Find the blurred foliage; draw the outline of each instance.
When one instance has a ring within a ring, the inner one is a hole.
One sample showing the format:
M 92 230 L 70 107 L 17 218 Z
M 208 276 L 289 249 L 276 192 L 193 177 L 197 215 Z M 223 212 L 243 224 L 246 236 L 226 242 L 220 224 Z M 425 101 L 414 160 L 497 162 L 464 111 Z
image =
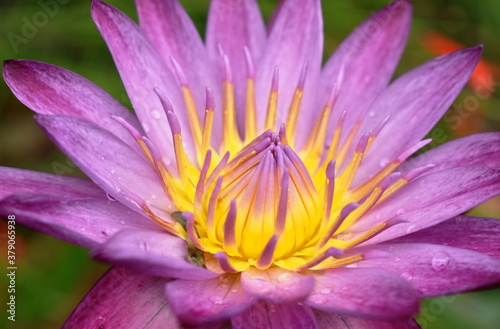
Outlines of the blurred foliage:
M 51 0 L 3 0 L 0 4 L 0 59 L 21 58 L 42 61 L 67 68 L 84 76 L 98 84 L 129 108 L 130 104 L 108 51 L 90 17 L 90 1 L 62 0 L 47 21 L 39 26 L 24 43 L 11 44 L 12 33 L 22 36 L 22 27 L 44 8 L 40 5 Z M 17 320 L 14 324 L 7 320 L 3 308 L 0 325 L 15 328 L 52 328 L 60 326 L 68 315 L 107 267 L 89 259 L 86 250 L 60 241 L 29 229 L 18 227 L 18 249 L 17 304 Z M 396 77 L 432 57 L 422 46 L 422 35 L 429 31 L 437 31 L 467 46 L 472 46 L 481 43 L 485 45 L 484 57 L 495 65 L 500 65 L 500 2 L 496 0 L 483 0 L 479 2 L 472 0 L 416 0 L 414 4 L 414 21 L 408 45 L 396 73 Z M 49 140 L 32 119 L 33 113 L 18 102 L 2 80 L 0 84 L 0 165 L 24 168 L 66 175 L 83 175 Z M 500 290 L 492 290 L 424 301 L 419 319 L 423 328 L 491 329 L 500 328 Z M 323 0 L 325 35 L 325 60 L 357 24 L 386 4 L 387 0 Z M 500 99 L 498 91 L 486 99 L 478 99 L 478 106 L 468 113 L 459 110 L 475 95 L 472 90 L 466 89 L 452 107 L 467 123 L 468 133 L 500 130 Z M 209 0 L 184 0 L 182 2 L 202 35 L 204 35 Z M 433 132 L 440 132 L 435 144 L 442 143 L 460 135 L 445 122 L 440 122 Z M 471 213 L 478 215 L 497 217 L 500 212 L 499 199 L 495 198 Z M 137 18 L 132 0 L 125 1 L 111 0 L 111 4 L 115 5 L 136 20 Z M 267 20 L 278 0 L 258 0 Z M 6 281 L 3 274 L 0 280 L 1 297 L 0 304 L 4 305 Z M 4 269 L 5 257 L 0 256 L 0 266 Z M 1 222 L 0 234 L 5 233 L 5 223 Z M 500 81 L 500 77 L 494 76 L 494 82 Z M 473 120 L 476 125 L 468 127 Z

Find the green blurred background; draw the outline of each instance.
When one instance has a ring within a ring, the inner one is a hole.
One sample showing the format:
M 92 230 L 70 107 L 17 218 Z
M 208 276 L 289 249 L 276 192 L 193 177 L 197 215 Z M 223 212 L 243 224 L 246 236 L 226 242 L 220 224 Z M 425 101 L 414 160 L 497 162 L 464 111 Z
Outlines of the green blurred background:
M 438 143 L 475 132 L 500 130 L 500 93 L 494 89 L 500 81 L 499 66 L 500 44 L 500 0 L 482 0 L 480 4 L 474 0 L 414 0 L 414 22 L 409 41 L 396 75 L 400 74 L 433 57 L 438 50 L 424 42 L 429 32 L 447 36 L 466 46 L 471 46 L 481 43 L 485 45 L 484 57 L 486 70 L 476 76 L 476 86 L 466 88 L 450 110 L 452 114 L 459 114 L 464 120 L 454 129 L 442 121 L 434 131 L 439 133 Z M 22 36 L 21 30 L 26 20 L 30 21 L 42 8 L 39 1 L 18 0 L 14 1 L 3 0 L 0 4 L 0 59 L 19 58 L 43 61 L 67 68 L 88 78 L 102 87 L 130 108 L 130 104 L 110 56 L 90 17 L 90 1 L 72 0 L 61 0 L 57 12 L 24 43 L 13 45 L 9 40 L 9 32 Z M 0 326 L 12 328 L 58 328 L 64 320 L 107 267 L 89 259 L 85 249 L 62 242 L 54 238 L 19 226 L 17 230 L 17 311 L 15 324 L 7 320 L 7 315 L 1 306 Z M 32 120 L 33 113 L 21 104 L 2 81 L 0 85 L 0 165 L 30 169 L 65 175 L 83 175 L 49 140 Z M 486 291 L 424 301 L 419 321 L 424 328 L 500 329 L 500 289 Z M 386 4 L 386 0 L 323 0 L 325 28 L 325 59 L 349 32 L 372 12 Z M 203 36 L 204 34 L 208 0 L 184 0 L 182 2 Z M 473 210 L 473 214 L 500 218 L 500 199 L 496 198 Z M 122 1 L 109 1 L 136 20 L 136 14 L 132 0 Z M 268 19 L 278 0 L 258 0 L 265 15 Z M 7 282 L 3 273 L 0 280 L 0 305 L 4 305 Z M 490 91 L 486 97 L 478 97 L 477 82 L 486 84 Z M 2 255 L 5 239 L 5 224 L 1 222 L 1 227 Z M 0 255 L 0 267 L 5 268 L 6 256 Z

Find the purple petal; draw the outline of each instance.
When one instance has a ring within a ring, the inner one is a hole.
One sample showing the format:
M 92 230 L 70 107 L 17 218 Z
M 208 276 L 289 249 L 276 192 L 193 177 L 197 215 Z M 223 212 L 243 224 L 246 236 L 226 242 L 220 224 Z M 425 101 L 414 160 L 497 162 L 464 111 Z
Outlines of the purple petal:
M 16 215 L 16 222 L 28 227 L 35 229 L 63 240 L 72 243 L 88 248 L 94 248 L 103 243 L 111 236 L 123 229 L 132 228 L 137 228 L 155 230 L 160 230 L 151 220 L 132 211 L 118 202 L 114 202 L 107 199 L 78 199 L 49 195 L 17 194 L 8 197 L 0 201 L 0 212 L 3 216 Z
M 286 122 L 288 110 L 296 87 L 299 81 L 303 65 L 308 61 L 308 67 L 302 104 L 298 122 L 307 125 L 312 124 L 313 109 L 316 99 L 316 86 L 321 67 L 323 40 L 323 22 L 321 14 L 320 0 L 286 0 L 280 8 L 269 36 L 267 45 L 256 71 L 256 99 L 258 127 L 261 128 L 266 114 L 268 98 L 275 66 L 279 66 L 279 89 L 277 119 L 277 128 L 282 122 Z M 309 126 L 299 127 L 299 131 L 306 130 Z
M 348 317 L 315 310 L 314 312 L 316 316 L 320 329 L 417 329 L 421 328 L 416 321 L 412 318 L 401 320 L 382 321 L 355 317 Z
M 414 315 L 419 309 L 419 299 L 417 294 L 410 284 L 399 276 L 385 270 L 374 268 L 367 269 L 351 268 L 339 268 L 313 274 L 316 282 L 314 287 L 306 302 L 309 306 L 328 312 L 352 315 L 367 316 L 383 318 L 395 318 Z
M 215 0 L 211 2 L 207 26 L 206 38 L 207 50 L 210 57 L 214 65 L 220 66 L 221 57 L 220 55 L 219 46 L 223 48 L 224 53 L 228 56 L 230 64 L 233 69 L 232 74 L 234 82 L 236 95 L 236 109 L 245 109 L 245 100 L 246 80 L 248 76 L 246 59 L 244 50 L 245 46 L 249 51 L 255 64 L 258 63 L 260 59 L 266 43 L 266 31 L 263 19 L 257 4 L 255 0 L 238 1 L 230 0 Z M 237 111 L 239 123 L 243 122 L 244 114 L 244 110 Z M 223 80 L 219 75 L 219 81 Z
M 256 298 L 241 288 L 239 274 L 227 274 L 223 276 L 204 281 L 178 280 L 168 283 L 166 287 L 166 294 L 171 303 L 172 308 L 175 312 L 183 324 L 194 326 L 197 325 L 203 325 L 210 322 L 217 322 L 228 319 L 233 316 L 240 313 L 252 305 L 256 302 Z
M 483 253 L 500 260 L 500 226 L 500 219 L 494 218 L 475 217 L 467 216 L 458 216 L 436 225 L 420 231 L 392 240 L 391 243 L 427 243 L 467 249 Z
M 137 143 L 128 132 L 110 116 L 120 116 L 141 132 L 140 125 L 135 115 L 98 86 L 81 76 L 63 68 L 40 62 L 25 60 L 9 60 L 4 62 L 3 73 L 4 79 L 18 99 L 24 104 L 39 114 L 52 115 L 67 115 L 81 118 L 95 123 L 108 130 L 126 142 L 134 149 L 139 150 Z
M 486 133 L 476 134 L 456 139 L 432 149 L 416 157 L 406 161 L 397 169 L 404 174 L 415 168 L 431 163 L 435 165 L 427 174 L 449 168 L 464 166 L 486 166 L 500 168 L 500 133 L 496 132 Z
M 279 268 L 270 268 L 266 270 L 259 270 L 255 268 L 251 268 L 241 274 L 241 283 L 243 288 L 250 293 L 262 299 L 268 300 L 275 303 L 282 303 L 300 301 L 304 299 L 308 295 L 312 288 L 315 280 L 309 276 L 305 276 L 295 272 Z
M 360 184 L 378 172 L 381 168 L 381 162 L 390 162 L 406 149 L 419 141 L 424 137 L 443 115 L 467 82 L 481 55 L 482 47 L 478 47 L 461 50 L 452 53 L 432 60 L 416 68 L 405 74 L 392 83 L 380 96 L 376 98 L 368 113 L 368 119 L 364 120 L 359 131 L 359 136 L 373 130 L 377 124 L 389 115 L 390 119 L 363 160 L 355 181 L 355 185 Z
M 188 250 L 186 242 L 179 238 L 164 232 L 159 232 L 148 230 L 133 229 L 135 230 L 123 230 L 114 235 L 104 244 L 93 250 L 91 255 L 100 260 L 114 264 L 123 265 L 150 275 L 173 278 L 180 278 L 198 280 L 210 279 L 218 275 L 203 268 L 192 264 L 187 261 L 188 255 Z
M 180 65 L 185 74 L 188 83 L 193 94 L 198 112 L 203 119 L 205 107 L 205 87 L 209 86 L 214 92 L 218 110 L 221 104 L 220 93 L 221 82 L 217 80 L 213 65 L 211 65 L 207 52 L 200 36 L 190 18 L 177 0 L 135 0 L 141 28 L 158 50 L 172 73 L 176 72 L 171 60 L 172 56 Z M 168 94 L 172 90 L 163 90 Z M 216 110 L 217 116 L 222 111 Z
M 92 5 L 92 16 L 112 55 L 133 106 L 147 135 L 158 148 L 162 155 L 173 156 L 173 149 L 171 141 L 171 134 L 168 128 L 168 123 L 160 101 L 153 88 L 158 88 L 166 94 L 172 104 L 181 123 L 184 140 L 190 150 L 192 146 L 192 139 L 189 128 L 188 120 L 179 85 L 159 53 L 135 23 L 124 14 L 113 7 L 98 0 L 93 0 Z
M 318 106 L 323 106 L 327 100 L 335 83 L 340 83 L 338 94 L 332 116 L 331 125 L 336 123 L 343 110 L 348 109 L 348 114 L 344 128 L 349 131 L 360 115 L 386 87 L 391 79 L 407 40 L 411 24 L 412 6 L 408 0 L 397 0 L 378 11 L 360 25 L 345 39 L 325 65 L 321 75 L 321 88 Z M 342 70 L 344 72 L 341 83 L 339 80 Z M 333 125 L 330 130 L 333 135 Z
M 322 327 L 319 327 L 313 312 L 309 307 L 303 305 L 299 305 L 295 303 L 285 304 L 275 304 L 262 301 L 257 303 L 241 314 L 232 318 L 232 325 L 234 329 L 253 329 L 257 328 L 262 329 L 316 329 Z
M 173 210 L 168 198 L 164 193 L 158 176 L 148 161 L 134 151 L 122 141 L 107 131 L 92 123 L 78 118 L 62 116 L 47 116 L 37 115 L 36 119 L 39 124 L 62 151 L 69 156 L 82 171 L 107 192 L 122 203 L 128 205 L 133 209 L 138 209 L 136 204 L 124 196 L 122 192 L 133 193 L 143 200 L 157 206 L 160 209 Z
M 163 287 L 166 283 L 166 279 L 154 277 L 136 272 L 122 267 L 113 267 L 96 284 L 80 303 L 63 325 L 62 329 L 85 328 L 158 328 L 177 329 L 181 328 L 163 293 Z
M 87 198 L 105 198 L 105 192 L 92 182 L 86 179 L 81 178 L 57 175 L 14 168 L 0 167 L 0 199 L 12 194 L 23 193 L 38 193 L 42 192 L 47 195 Z
M 397 217 L 404 219 L 403 223 L 390 227 L 366 242 L 365 246 L 396 238 L 431 226 L 458 215 L 499 194 L 500 190 L 500 170 L 487 167 L 459 167 L 445 170 L 421 177 L 411 182 L 361 218 L 359 222 L 353 226 L 353 231 L 365 230 L 381 222 Z
M 378 267 L 397 273 L 410 282 L 423 298 L 427 298 L 460 293 L 500 283 L 500 261 L 489 256 L 469 250 L 437 245 L 412 243 L 399 243 L 397 244 L 383 244 L 352 250 L 352 252 L 363 252 L 373 249 L 388 252 L 391 257 L 383 258 L 375 258 L 358 263 L 360 267 L 369 267 L 368 272 Z

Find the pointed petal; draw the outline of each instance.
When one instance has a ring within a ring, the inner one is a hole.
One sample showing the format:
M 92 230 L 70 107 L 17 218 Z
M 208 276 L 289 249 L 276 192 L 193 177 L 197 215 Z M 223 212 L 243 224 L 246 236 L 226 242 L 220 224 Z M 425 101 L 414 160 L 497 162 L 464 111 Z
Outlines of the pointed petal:
M 63 325 L 62 329 L 83 328 L 157 328 L 180 329 L 178 322 L 163 294 L 163 286 L 167 283 L 165 279 L 142 274 L 123 267 L 113 267 L 101 278 L 80 303 Z
M 104 244 L 95 249 L 91 253 L 92 256 L 100 260 L 114 264 L 127 266 L 141 272 L 156 276 L 197 280 L 209 279 L 218 275 L 203 268 L 192 264 L 187 261 L 188 255 L 188 249 L 185 241 L 164 232 L 160 232 L 148 230 L 132 229 L 134 230 L 123 230 L 114 235 Z
M 25 194 L 14 194 L 0 201 L 0 214 L 4 216 L 15 215 L 17 223 L 48 234 L 62 240 L 88 248 L 94 248 L 103 243 L 111 236 L 123 229 L 132 228 L 138 228 L 154 230 L 160 230 L 149 219 L 132 211 L 118 202 L 114 202 L 107 199 L 76 199 L 65 196 L 60 196 Z
M 467 249 L 486 254 L 496 259 L 500 260 L 500 225 L 500 219 L 468 216 L 458 216 L 441 223 L 420 231 L 392 240 L 391 243 L 426 243 Z
M 147 135 L 158 148 L 161 154 L 165 156 L 173 156 L 173 150 L 168 123 L 160 101 L 153 88 L 158 88 L 166 94 L 175 109 L 183 130 L 183 137 L 190 151 L 192 147 L 192 141 L 186 112 L 179 85 L 158 52 L 136 24 L 124 14 L 113 7 L 98 0 L 93 0 L 92 5 L 92 16 L 112 55 L 133 106 Z
M 348 114 L 344 127 L 348 132 L 360 115 L 387 86 L 393 74 L 406 43 L 411 24 L 412 6 L 409 0 L 397 0 L 378 11 L 360 25 L 343 41 L 325 65 L 321 75 L 321 89 L 318 100 L 321 104 L 316 105 L 323 106 L 326 102 L 335 84 L 340 83 L 337 97 L 330 124 L 330 132 L 334 131 L 334 125 L 343 111 L 347 108 Z M 342 81 L 339 81 L 343 70 Z
M 236 98 L 236 109 L 245 109 L 245 100 L 246 80 L 248 76 L 244 47 L 247 47 L 253 59 L 254 63 L 258 63 L 260 59 L 264 49 L 266 41 L 266 31 L 263 19 L 256 1 L 254 0 L 239 0 L 235 1 L 231 0 L 215 0 L 211 2 L 207 25 L 206 40 L 208 54 L 213 64 L 219 67 L 221 59 L 220 57 L 219 46 L 221 46 L 225 54 L 228 56 L 230 64 L 233 69 L 232 74 L 235 86 Z M 243 122 L 244 115 L 244 111 L 242 110 L 237 112 L 239 122 Z M 218 75 L 219 81 L 222 81 L 222 77 Z
M 483 287 L 500 284 L 500 261 L 489 256 L 474 251 L 438 245 L 411 243 L 403 243 L 393 244 L 387 243 L 353 250 L 352 252 L 364 252 L 373 249 L 389 252 L 390 257 L 384 258 L 376 258 L 360 262 L 359 267 L 369 267 L 369 272 L 373 267 L 382 268 L 397 273 L 410 282 L 423 298 L 428 298 L 470 291 Z
M 105 192 L 92 182 L 86 179 L 75 177 L 63 176 L 14 168 L 0 167 L 0 199 L 12 194 L 21 193 L 38 193 L 42 191 L 44 194 L 58 196 L 63 195 L 69 197 L 94 198 L 105 198 Z
M 135 149 L 139 150 L 137 143 L 124 128 L 111 118 L 112 115 L 121 117 L 141 132 L 142 130 L 136 116 L 98 86 L 81 76 L 63 68 L 40 62 L 25 60 L 6 60 L 3 66 L 3 75 L 6 82 L 18 99 L 28 107 L 39 114 L 52 115 L 67 115 L 81 118 L 97 124 L 114 134 Z
M 486 166 L 500 168 L 500 132 L 498 132 L 476 134 L 456 139 L 432 149 L 420 155 L 406 161 L 397 169 L 404 174 L 415 168 L 431 163 L 436 165 L 425 174 L 427 174 L 449 168 L 464 166 Z
M 419 309 L 419 300 L 416 292 L 408 282 L 393 273 L 377 268 L 364 269 L 356 268 L 340 268 L 312 274 L 316 280 L 315 286 L 306 301 L 308 305 L 320 310 L 335 313 L 383 318 L 395 318 L 414 315 Z
M 381 169 L 380 165 L 381 161 L 391 161 L 409 147 L 422 139 L 444 114 L 467 82 L 481 55 L 482 46 L 464 49 L 432 60 L 416 68 L 405 74 L 392 83 L 380 96 L 376 98 L 368 113 L 369 120 L 364 120 L 359 131 L 359 136 L 373 130 L 376 125 L 389 115 L 390 119 L 365 157 L 356 177 L 355 184 L 361 183 L 375 174 Z
M 279 268 L 270 268 L 266 270 L 259 270 L 252 267 L 241 274 L 241 283 L 243 288 L 250 293 L 262 299 L 268 300 L 275 303 L 283 303 L 299 301 L 303 300 L 309 293 L 313 287 L 314 281 L 312 277 L 302 275 L 298 273 Z
M 308 69 L 301 109 L 298 122 L 305 127 L 297 127 L 301 131 L 307 129 L 312 118 L 316 97 L 316 87 L 321 65 L 323 41 L 323 23 L 320 4 L 320 0 L 288 0 L 283 2 L 275 21 L 262 57 L 256 72 L 256 100 L 259 128 L 263 125 L 267 107 L 268 98 L 275 66 L 279 66 L 279 89 L 277 119 L 277 128 L 282 122 L 286 122 L 288 110 L 296 87 L 299 81 L 302 67 L 308 61 Z
M 178 280 L 168 283 L 166 287 L 166 294 L 171 303 L 173 309 L 183 324 L 193 326 L 225 320 L 243 311 L 255 303 L 257 299 L 243 289 L 240 284 L 240 274 L 226 274 L 223 276 L 204 281 Z
M 295 303 L 285 304 L 277 304 L 261 301 L 250 308 L 241 314 L 232 318 L 232 325 L 234 329 L 252 329 L 256 328 L 263 329 L 318 329 L 319 327 L 313 312 L 309 307 Z
M 352 227 L 353 231 L 365 230 L 383 221 L 396 217 L 403 218 L 405 222 L 390 227 L 363 244 L 370 245 L 408 234 L 437 224 L 452 217 L 457 216 L 500 193 L 500 169 L 485 167 L 459 167 L 445 170 L 421 177 L 411 182 L 365 215 Z
M 122 203 L 128 205 L 133 209 L 137 210 L 138 206 L 121 193 L 125 191 L 136 195 L 143 200 L 150 202 L 158 208 L 168 210 L 173 208 L 164 192 L 159 179 L 149 162 L 130 148 L 125 143 L 109 132 L 92 123 L 78 118 L 62 116 L 46 116 L 38 115 L 34 117 L 42 128 L 62 151 L 69 156 L 82 171 L 109 194 Z
M 412 318 L 401 320 L 393 320 L 385 321 L 375 320 L 357 317 L 348 317 L 315 310 L 314 312 L 316 316 L 320 329 L 419 329 L 421 328 L 416 321 Z
M 205 87 L 209 86 L 215 93 L 217 109 L 220 109 L 221 101 L 220 97 L 221 93 L 220 88 L 221 82 L 217 80 L 214 68 L 211 64 L 206 50 L 202 40 L 190 18 L 177 0 L 135 0 L 141 28 L 157 49 L 171 72 L 175 74 L 175 69 L 170 58 L 174 58 L 180 65 L 185 74 L 194 98 L 199 115 L 203 118 L 205 107 Z M 222 111 L 216 110 L 217 116 Z M 170 89 L 163 92 L 169 93 Z

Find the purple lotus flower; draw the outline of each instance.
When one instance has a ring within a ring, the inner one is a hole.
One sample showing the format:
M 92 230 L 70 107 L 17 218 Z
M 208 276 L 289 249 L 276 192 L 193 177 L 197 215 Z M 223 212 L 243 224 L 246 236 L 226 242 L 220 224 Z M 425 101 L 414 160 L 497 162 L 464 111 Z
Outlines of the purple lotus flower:
M 177 328 L 182 325 L 219 328 L 419 328 L 411 317 L 417 313 L 420 299 L 468 291 L 500 283 L 500 220 L 460 215 L 500 192 L 500 133 L 485 133 L 462 138 L 408 159 L 430 141 L 422 139 L 445 112 L 465 84 L 480 57 L 481 47 L 461 50 L 427 62 L 389 84 L 409 32 L 412 8 L 408 0 L 398 0 L 374 14 L 351 34 L 321 68 L 323 34 L 319 0 L 282 0 L 266 29 L 255 1 L 212 0 L 205 45 L 177 0 L 136 0 L 141 27 L 116 9 L 100 1 L 92 2 L 92 15 L 113 56 L 137 115 L 132 114 L 99 87 L 70 71 L 44 63 L 13 59 L 4 63 L 4 78 L 17 97 L 37 113 L 36 122 L 91 180 L 0 167 L 0 214 L 15 215 L 19 223 L 91 249 L 94 257 L 115 265 L 96 285 L 68 319 L 64 328 Z

